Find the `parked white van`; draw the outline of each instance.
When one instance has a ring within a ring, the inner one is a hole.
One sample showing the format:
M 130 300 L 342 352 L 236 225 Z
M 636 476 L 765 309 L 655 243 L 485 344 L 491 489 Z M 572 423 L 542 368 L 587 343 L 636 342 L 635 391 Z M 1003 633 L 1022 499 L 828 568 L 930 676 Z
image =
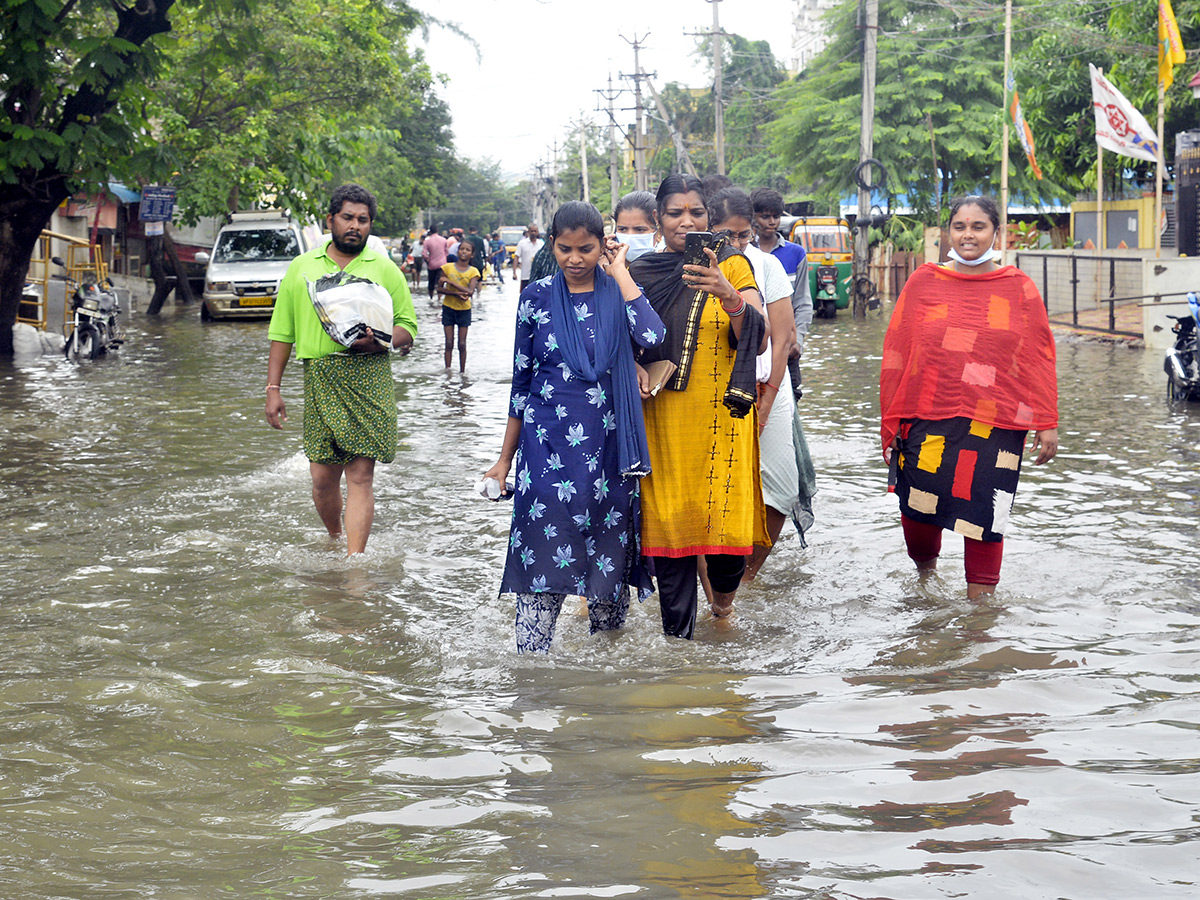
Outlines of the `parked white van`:
M 232 213 L 229 222 L 220 229 L 211 254 L 196 253 L 196 262 L 207 264 L 201 311 L 202 319 L 269 317 L 273 310 L 279 283 L 292 259 L 317 245 L 323 237 L 317 223 L 303 224 L 283 210 L 253 210 Z

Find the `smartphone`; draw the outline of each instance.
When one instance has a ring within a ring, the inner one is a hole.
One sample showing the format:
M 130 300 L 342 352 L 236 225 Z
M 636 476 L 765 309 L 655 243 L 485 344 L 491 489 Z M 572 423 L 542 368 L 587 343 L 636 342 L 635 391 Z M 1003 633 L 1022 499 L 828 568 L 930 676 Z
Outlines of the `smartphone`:
M 690 232 L 685 235 L 685 252 L 684 264 L 690 266 L 708 267 L 708 259 L 704 252 L 704 248 L 709 248 L 713 239 L 713 234 L 709 232 Z

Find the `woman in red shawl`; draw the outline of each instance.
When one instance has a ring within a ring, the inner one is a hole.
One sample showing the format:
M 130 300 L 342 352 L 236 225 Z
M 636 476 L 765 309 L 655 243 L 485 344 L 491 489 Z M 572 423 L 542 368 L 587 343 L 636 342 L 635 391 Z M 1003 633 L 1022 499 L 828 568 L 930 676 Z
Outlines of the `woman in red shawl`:
M 923 264 L 908 281 L 895 306 L 884 343 L 880 391 L 884 456 L 891 466 L 908 553 L 922 572 L 936 568 L 943 528 L 963 534 L 968 598 L 992 593 L 999 580 L 1004 533 L 1015 495 L 1026 435 L 1033 430 L 1030 452 L 1037 451 L 1035 465 L 1047 463 L 1057 452 L 1057 390 L 1054 343 L 1041 297 L 1032 281 L 1016 267 L 996 265 L 994 243 L 1000 220 L 996 205 L 986 197 L 957 198 L 951 205 L 949 265 Z

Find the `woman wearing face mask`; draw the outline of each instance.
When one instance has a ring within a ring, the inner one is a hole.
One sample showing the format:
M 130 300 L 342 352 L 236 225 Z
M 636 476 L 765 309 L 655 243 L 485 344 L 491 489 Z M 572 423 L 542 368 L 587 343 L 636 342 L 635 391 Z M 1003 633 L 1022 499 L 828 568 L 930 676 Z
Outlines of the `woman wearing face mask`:
M 1033 430 L 1030 452 L 1037 451 L 1036 466 L 1053 459 L 1058 447 L 1055 347 L 1042 300 L 1033 282 L 1017 267 L 997 267 L 994 246 L 1000 213 L 990 198 L 974 196 L 955 199 L 951 205 L 949 265 L 924 264 L 908 281 L 894 309 L 884 341 L 880 391 L 883 455 L 892 465 L 908 553 L 921 572 L 936 569 L 943 529 L 950 529 L 964 536 L 966 578 L 969 599 L 992 593 L 999 580 L 1005 530 L 1017 488 L 1025 437 Z
M 792 300 L 793 286 L 778 258 L 752 245 L 754 209 L 749 195 L 737 188 L 726 188 L 708 199 L 709 226 L 714 233 L 727 235 L 732 246 L 746 255 L 750 262 L 766 307 L 771 334 L 767 349 L 758 358 L 756 365 L 758 388 L 757 412 L 760 435 L 760 467 L 768 530 L 772 544 L 777 541 L 788 515 L 803 515 L 797 507 L 800 499 L 799 465 L 793 438 L 794 402 L 788 370 L 788 358 L 796 339 Z M 756 545 L 746 568 L 745 580 L 753 580 L 770 551 L 770 547 Z
M 684 264 L 687 233 L 708 231 L 708 215 L 701 183 L 693 176 L 673 175 L 664 180 L 657 193 L 658 226 L 665 243 L 665 251 L 642 255 L 629 269 L 667 328 L 666 343 L 642 353 L 643 366 L 667 358 L 678 367 L 660 392 L 643 403 L 653 473 L 643 480 L 643 552 L 654 560 L 664 634 L 691 639 L 696 619 L 698 557 L 705 556 L 716 616 L 728 615 L 752 547 L 768 543 L 758 464 L 758 432 L 755 414 L 755 357 L 766 347 L 767 325 L 751 268 L 743 255 L 726 245 L 719 256 L 707 247 L 704 252 L 707 265 Z
M 641 256 L 654 251 L 657 226 L 657 215 L 655 197 L 648 191 L 634 191 L 625 195 L 619 200 L 613 215 L 616 239 L 629 247 L 626 258 L 630 263 Z

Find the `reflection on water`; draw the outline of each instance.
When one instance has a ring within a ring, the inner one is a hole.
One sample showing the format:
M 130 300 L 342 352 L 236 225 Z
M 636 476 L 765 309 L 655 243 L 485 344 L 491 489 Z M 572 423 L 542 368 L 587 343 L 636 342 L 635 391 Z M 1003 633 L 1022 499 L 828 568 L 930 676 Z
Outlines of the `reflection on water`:
M 468 376 L 443 372 L 437 310 L 419 298 L 422 334 L 412 357 L 396 361 L 402 452 L 377 475 L 378 512 L 368 555 L 348 562 L 324 535 L 310 504 L 307 464 L 299 452 L 299 369 L 284 378 L 292 421 L 282 437 L 261 422 L 265 324 L 201 325 L 193 311 L 131 322 L 131 341 L 110 358 L 78 366 L 50 357 L 0 371 L 0 475 L 4 648 L 0 653 L 0 847 L 0 896 L 25 898 L 414 897 L 1192 898 L 1197 890 L 1199 591 L 1194 549 L 1200 512 L 1200 407 L 1167 407 L 1158 355 L 1115 345 L 1061 340 L 1062 450 L 1051 467 L 1025 469 L 999 593 L 983 603 L 967 603 L 955 539 L 939 574 L 920 580 L 908 561 L 878 455 L 875 382 L 884 322 L 822 321 L 806 346 L 805 423 L 818 469 L 817 523 L 806 551 L 790 535 L 742 596 L 731 631 L 701 620 L 694 644 L 663 639 L 653 599 L 633 609 L 625 632 L 588 637 L 586 618 L 565 611 L 550 659 L 518 659 L 512 651 L 511 601 L 496 598 L 510 507 L 478 500 L 472 485 L 496 457 L 504 424 L 515 294 L 488 287 L 475 316 Z

